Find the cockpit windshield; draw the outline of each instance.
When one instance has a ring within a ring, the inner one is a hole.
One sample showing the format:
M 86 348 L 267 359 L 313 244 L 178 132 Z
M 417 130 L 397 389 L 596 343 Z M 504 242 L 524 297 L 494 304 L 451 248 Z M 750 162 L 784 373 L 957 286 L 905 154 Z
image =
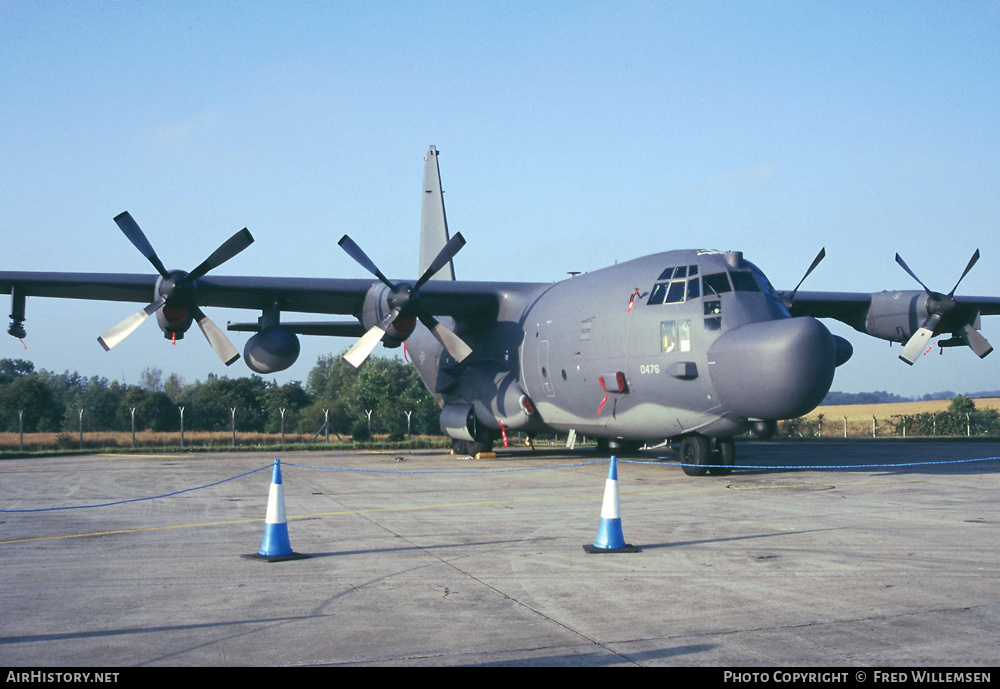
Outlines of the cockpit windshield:
M 737 270 L 727 270 L 701 275 L 698 265 L 674 266 L 663 269 L 651 291 L 647 301 L 648 305 L 676 304 L 703 298 L 710 299 L 730 292 L 745 293 L 762 293 L 772 300 L 783 305 L 780 298 L 765 276 L 752 264 L 746 262 L 744 268 Z

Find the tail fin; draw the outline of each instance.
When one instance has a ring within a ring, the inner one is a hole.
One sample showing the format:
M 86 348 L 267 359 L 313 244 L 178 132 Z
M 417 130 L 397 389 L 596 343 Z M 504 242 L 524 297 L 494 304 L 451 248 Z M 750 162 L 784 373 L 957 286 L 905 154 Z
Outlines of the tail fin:
M 422 201 L 419 275 L 424 273 L 450 239 L 445 212 L 436 148 L 432 145 L 427 153 L 423 181 L 424 194 Z M 432 279 L 441 280 L 455 280 L 453 262 L 449 260 L 448 264 L 441 269 Z

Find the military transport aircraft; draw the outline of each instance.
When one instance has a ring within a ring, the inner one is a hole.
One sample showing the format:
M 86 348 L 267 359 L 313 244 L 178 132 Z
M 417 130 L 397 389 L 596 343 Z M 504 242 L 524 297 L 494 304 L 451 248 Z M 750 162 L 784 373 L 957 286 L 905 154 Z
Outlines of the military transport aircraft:
M 254 241 L 247 229 L 238 232 L 192 272 L 168 271 L 128 212 L 114 218 L 120 229 L 155 268 L 157 275 L 70 273 L 0 272 L 0 292 L 13 295 L 9 334 L 24 338 L 26 296 L 36 296 L 148 303 L 97 339 L 107 350 L 117 345 L 153 314 L 167 339 L 180 339 L 195 321 L 227 366 L 240 357 L 231 343 L 200 307 L 248 308 L 262 313 L 256 323 L 230 324 L 229 330 L 254 332 L 243 352 L 250 369 L 262 375 L 288 369 L 299 355 L 299 335 L 333 335 L 359 338 L 344 358 L 359 367 L 381 341 L 387 348 L 403 345 L 424 383 L 441 407 L 440 425 L 459 453 L 488 452 L 507 431 L 577 433 L 596 438 L 602 449 L 627 448 L 665 440 L 678 441 L 685 471 L 692 475 L 730 473 L 735 459 L 734 436 L 749 431 L 765 436 L 774 433 L 778 420 L 798 417 L 814 409 L 829 391 L 836 367 L 850 359 L 851 343 L 831 333 L 817 318 L 835 318 L 868 335 L 905 344 L 900 358 L 912 365 L 932 336 L 951 334 L 939 346 L 968 346 L 982 358 L 993 349 L 978 331 L 980 315 L 1000 315 L 999 297 L 969 298 L 931 291 L 897 254 L 898 264 L 924 289 L 873 293 L 824 293 L 775 290 L 762 271 L 737 251 L 679 250 L 650 255 L 554 283 L 456 281 L 453 259 L 465 242 L 461 234 L 450 235 L 446 221 L 436 149 L 432 145 L 425 159 L 418 280 L 390 281 L 356 243 L 344 235 L 340 247 L 378 280 L 208 276 Z M 350 315 L 351 321 L 282 323 L 282 312 Z M 822 250 L 803 277 L 808 276 L 826 253 Z M 959 282 L 980 258 L 976 251 Z

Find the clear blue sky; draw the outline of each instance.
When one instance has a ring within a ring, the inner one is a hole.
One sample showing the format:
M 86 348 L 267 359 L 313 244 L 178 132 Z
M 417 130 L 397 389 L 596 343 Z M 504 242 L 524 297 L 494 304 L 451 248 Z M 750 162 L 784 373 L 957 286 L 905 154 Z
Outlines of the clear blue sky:
M 781 288 L 792 288 L 822 245 L 829 256 L 804 286 L 807 290 L 870 291 L 916 287 L 892 259 L 897 250 L 929 286 L 947 292 L 977 246 L 984 257 L 963 283 L 961 293 L 1000 296 L 1000 4 L 996 2 L 409 2 L 39 2 L 8 0 L 0 4 L 0 269 L 147 272 L 151 268 L 111 221 L 125 209 L 136 218 L 169 268 L 191 269 L 232 233 L 247 225 L 258 241 L 218 274 L 325 277 L 368 277 L 336 245 L 349 232 L 390 276 L 415 277 L 423 154 L 431 143 L 439 148 L 450 225 L 470 242 L 455 260 L 459 278 L 548 281 L 649 253 L 678 248 L 740 249 Z M 245 376 L 246 366 L 222 367 L 196 329 L 172 348 L 152 322 L 107 354 L 95 338 L 136 309 L 136 305 L 29 299 L 26 344 L 0 336 L 0 357 L 28 358 L 38 367 L 137 382 L 143 367 L 154 366 L 192 382 L 210 374 Z M 888 390 L 899 394 L 1000 389 L 1000 353 L 981 361 L 966 349 L 925 357 L 912 369 L 896 359 L 899 349 L 832 322 L 830 329 L 855 343 L 856 357 L 838 371 L 834 390 Z M 345 349 L 345 339 L 307 338 L 300 361 L 278 380 L 304 379 L 320 354 Z M 254 313 L 212 309 L 215 322 L 255 319 Z M 984 319 L 984 335 L 1000 349 L 1000 318 Z

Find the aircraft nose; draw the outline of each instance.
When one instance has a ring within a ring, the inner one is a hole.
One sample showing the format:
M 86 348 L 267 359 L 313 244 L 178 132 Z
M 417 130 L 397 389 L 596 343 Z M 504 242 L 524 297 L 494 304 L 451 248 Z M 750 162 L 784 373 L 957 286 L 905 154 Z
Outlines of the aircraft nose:
M 831 386 L 837 361 L 837 346 L 833 336 L 825 326 L 814 318 L 804 317 L 751 323 L 725 333 L 713 344 L 708 353 L 710 375 L 719 402 L 730 411 L 743 417 L 770 420 L 795 418 L 811 411 L 822 401 Z

